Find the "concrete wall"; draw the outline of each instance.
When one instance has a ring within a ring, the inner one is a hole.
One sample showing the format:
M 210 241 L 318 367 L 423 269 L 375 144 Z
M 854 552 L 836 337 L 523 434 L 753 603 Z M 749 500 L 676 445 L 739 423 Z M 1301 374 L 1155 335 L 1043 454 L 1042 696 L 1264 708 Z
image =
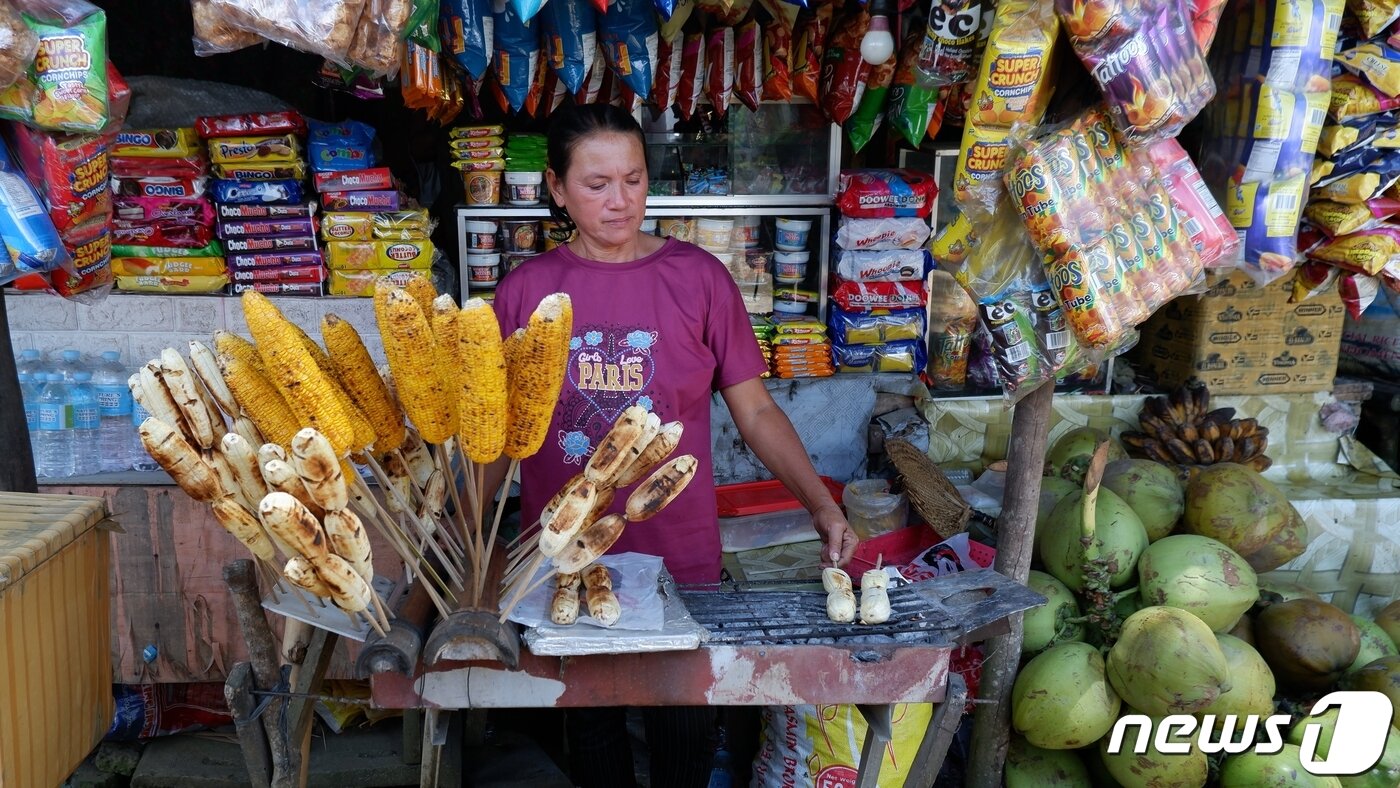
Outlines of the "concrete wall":
M 87 357 L 94 358 L 105 350 L 119 350 L 124 363 L 134 366 L 157 356 L 162 348 L 169 346 L 187 352 L 187 340 L 198 339 L 210 344 L 214 330 L 225 329 L 248 337 L 239 299 L 219 296 L 175 296 L 113 294 L 91 307 L 46 294 L 5 293 L 14 352 L 30 347 L 49 353 L 67 348 L 82 349 Z M 384 361 L 374 318 L 371 298 L 287 298 L 273 299 L 286 315 L 319 341 L 321 316 L 331 311 L 357 327 L 377 364 Z

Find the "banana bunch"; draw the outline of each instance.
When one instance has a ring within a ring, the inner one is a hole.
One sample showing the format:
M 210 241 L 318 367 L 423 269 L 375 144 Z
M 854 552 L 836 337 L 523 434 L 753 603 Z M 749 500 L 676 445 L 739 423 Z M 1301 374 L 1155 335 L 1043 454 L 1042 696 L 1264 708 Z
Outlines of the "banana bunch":
M 1228 407 L 1211 410 L 1209 390 L 1203 385 L 1188 388 L 1183 385 L 1167 396 L 1148 397 L 1139 416 L 1140 432 L 1126 432 L 1120 437 L 1130 456 L 1149 459 L 1169 465 L 1208 465 L 1227 462 L 1246 465 L 1261 473 L 1273 464 L 1266 454 L 1269 431 L 1252 418 L 1235 418 L 1235 409 Z

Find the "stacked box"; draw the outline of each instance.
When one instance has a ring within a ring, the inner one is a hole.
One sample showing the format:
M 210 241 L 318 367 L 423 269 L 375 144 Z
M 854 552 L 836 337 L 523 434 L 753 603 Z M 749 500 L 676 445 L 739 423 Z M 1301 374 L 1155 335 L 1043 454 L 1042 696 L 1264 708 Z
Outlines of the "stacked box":
M 112 154 L 112 187 L 115 215 L 112 265 L 118 289 L 129 292 L 198 293 L 221 292 L 230 284 L 222 247 L 215 238 L 215 214 L 209 191 L 209 170 L 204 148 L 193 128 L 130 130 L 119 133 Z
M 1176 298 L 1142 326 L 1142 338 L 1133 353 L 1138 372 L 1166 390 L 1194 378 L 1204 382 L 1214 394 L 1305 393 L 1330 390 L 1336 371 L 1346 310 L 1333 284 L 1307 300 L 1291 304 L 1292 284 L 1289 277 L 1261 286 L 1244 273 L 1236 272 L 1226 277 L 1214 277 L 1206 294 Z

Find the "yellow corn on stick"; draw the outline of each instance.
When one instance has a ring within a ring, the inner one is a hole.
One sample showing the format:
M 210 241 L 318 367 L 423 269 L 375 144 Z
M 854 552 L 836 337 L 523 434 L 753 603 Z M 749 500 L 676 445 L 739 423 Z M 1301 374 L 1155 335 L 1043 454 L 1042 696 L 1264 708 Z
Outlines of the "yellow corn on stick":
M 400 288 L 388 287 L 381 283 L 375 293 L 376 315 L 385 350 L 403 409 L 424 440 L 430 443 L 441 443 L 454 434 L 457 427 L 457 398 L 442 379 L 436 360 L 439 352 L 427 319 L 413 298 Z
M 391 397 L 387 387 L 377 371 L 360 335 L 350 323 L 333 314 L 326 314 L 322 322 L 322 336 L 338 380 L 352 400 L 357 404 L 375 431 L 374 450 L 380 452 L 393 451 L 403 444 L 405 430 L 402 413 Z
M 236 401 L 224 380 L 214 353 L 207 345 L 197 340 L 190 340 L 189 345 L 190 366 L 221 410 L 234 420 L 241 412 Z
M 458 321 L 459 353 L 462 375 L 459 437 L 468 456 L 475 463 L 488 464 L 500 457 L 504 450 L 508 400 L 508 380 L 499 324 L 491 306 L 481 299 L 473 298 L 464 305 Z
M 341 461 L 337 459 L 329 442 L 323 435 L 311 428 L 305 428 L 294 436 L 291 446 L 292 466 L 302 481 L 312 501 L 328 512 L 345 509 L 348 504 L 348 492 L 341 468 Z
M 252 422 L 267 442 L 286 446 L 301 425 L 281 393 L 265 375 L 260 365 L 255 366 L 242 357 L 230 355 L 220 351 L 218 359 L 223 376 L 240 408 Z
M 219 330 L 214 333 L 214 349 L 217 355 L 225 355 L 239 359 L 258 368 L 262 367 L 263 362 L 253 344 L 246 339 L 230 332 L 223 330 Z
M 513 363 L 509 370 L 510 391 L 505 453 L 515 461 L 526 459 L 538 451 L 545 438 L 565 375 L 572 323 L 572 305 L 567 294 L 557 293 L 543 298 L 532 314 Z
M 438 295 L 435 287 L 429 277 L 421 273 L 415 273 L 404 283 L 403 288 L 417 303 L 425 317 L 431 318 L 434 312 L 433 304 Z
M 331 384 L 301 340 L 304 334 L 282 316 L 279 310 L 263 295 L 254 291 L 243 293 L 242 300 L 245 316 L 270 380 L 283 394 L 289 406 L 303 426 L 314 427 L 329 439 L 338 456 L 343 456 L 355 441 L 355 431 L 349 415 L 345 413 L 334 393 Z
M 455 388 L 461 383 L 462 371 L 459 364 L 458 325 L 460 311 L 451 295 L 443 294 L 434 299 L 431 310 L 428 315 L 439 351 L 438 360 L 443 379 L 448 381 Z
M 291 324 L 296 331 L 299 340 L 311 356 L 331 387 L 332 392 L 345 414 L 350 418 L 354 433 L 354 441 L 348 449 L 351 453 L 360 451 L 371 445 L 376 437 L 373 426 L 348 394 L 338 379 L 333 362 L 329 354 L 298 326 Z
M 512 368 L 518 355 L 525 332 L 525 328 L 518 328 L 504 339 L 502 343 L 503 356 L 508 369 Z

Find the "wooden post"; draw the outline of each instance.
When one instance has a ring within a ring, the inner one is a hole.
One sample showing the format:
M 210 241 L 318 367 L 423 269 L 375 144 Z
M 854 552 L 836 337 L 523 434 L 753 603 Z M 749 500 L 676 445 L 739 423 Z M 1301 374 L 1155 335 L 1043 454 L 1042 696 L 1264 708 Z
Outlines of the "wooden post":
M 260 602 L 254 565 L 250 559 L 237 559 L 224 565 L 224 579 L 230 590 L 237 618 L 250 655 L 253 675 L 260 690 L 271 691 L 281 683 L 280 663 L 270 628 Z M 287 728 L 287 702 L 285 698 L 274 698 L 262 715 L 272 762 L 272 787 L 277 788 L 293 788 L 300 767 L 297 750 L 290 743 Z M 257 765 L 249 763 L 252 772 Z
M 1046 384 L 1029 394 L 1014 407 L 1003 508 L 997 522 L 996 571 L 1019 583 L 1027 583 L 1033 548 L 1034 530 L 1047 445 L 1054 385 Z M 983 645 L 986 650 L 978 696 L 983 702 L 976 707 L 967 786 L 974 788 L 1000 788 L 1011 726 L 1010 694 L 1017 674 L 1023 638 L 1022 613 L 1017 613 L 1009 618 L 1010 628 L 1007 634 L 992 638 Z
M 12 343 L 8 322 L 4 288 L 0 288 L 0 445 L 6 448 L 0 455 L 0 491 L 36 493 L 38 490 L 32 454 L 14 357 L 11 349 Z
M 240 745 L 249 774 L 251 785 L 255 788 L 270 788 L 270 779 L 272 767 L 266 734 L 261 721 L 252 717 L 256 702 L 253 694 L 254 684 L 250 662 L 237 662 L 229 673 L 225 685 L 225 696 L 233 717 Z

